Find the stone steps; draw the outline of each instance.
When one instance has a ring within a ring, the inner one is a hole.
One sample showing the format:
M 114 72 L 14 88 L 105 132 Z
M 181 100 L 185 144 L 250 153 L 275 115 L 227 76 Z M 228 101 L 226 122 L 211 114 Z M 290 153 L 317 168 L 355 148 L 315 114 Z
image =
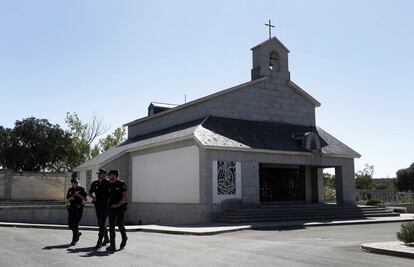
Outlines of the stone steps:
M 258 222 L 299 221 L 319 221 L 353 219 L 361 219 L 369 217 L 382 217 L 399 216 L 399 214 L 395 213 L 391 210 L 385 208 L 381 208 L 369 206 L 363 207 L 339 207 L 335 205 L 307 204 L 309 205 L 304 204 L 300 205 L 262 205 L 256 208 L 242 208 L 226 211 L 218 217 L 218 222 L 235 223 Z
M 281 215 L 296 214 L 334 214 L 339 213 L 343 214 L 350 213 L 365 213 L 363 214 L 372 213 L 385 213 L 389 212 L 389 210 L 381 208 L 377 208 L 379 209 L 361 210 L 355 209 L 333 210 L 327 210 L 329 209 L 323 210 L 279 210 L 237 210 L 229 211 L 224 214 L 232 216 L 245 215 L 250 215 L 271 214 L 275 215 L 279 214 Z
M 294 210 L 286 209 L 263 209 L 257 208 L 259 209 L 240 209 L 227 211 L 226 214 L 253 214 L 274 213 L 283 213 L 281 214 L 288 213 L 313 213 L 317 212 L 321 213 L 340 212 L 342 213 L 347 212 L 353 212 L 357 211 L 362 212 L 369 212 L 388 211 L 392 209 L 380 208 L 358 209 L 359 208 L 351 209 L 350 208 L 344 209 L 304 209 L 299 209 L 301 210 L 293 209 Z

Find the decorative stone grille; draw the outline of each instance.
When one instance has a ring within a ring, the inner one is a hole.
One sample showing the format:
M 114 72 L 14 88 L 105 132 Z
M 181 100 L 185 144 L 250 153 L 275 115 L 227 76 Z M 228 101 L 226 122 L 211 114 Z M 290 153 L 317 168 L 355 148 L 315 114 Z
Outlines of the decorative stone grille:
M 92 172 L 93 171 L 90 170 L 86 171 L 86 188 L 90 188 L 90 186 L 92 182 Z
M 236 193 L 236 162 L 228 161 L 218 161 L 217 164 L 217 189 L 218 195 L 235 195 Z

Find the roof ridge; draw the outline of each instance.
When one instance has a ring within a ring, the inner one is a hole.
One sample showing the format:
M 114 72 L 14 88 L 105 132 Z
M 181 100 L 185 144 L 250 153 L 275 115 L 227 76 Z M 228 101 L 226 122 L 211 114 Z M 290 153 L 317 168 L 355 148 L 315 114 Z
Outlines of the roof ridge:
M 170 109 L 163 112 L 158 113 L 154 115 L 140 118 L 127 123 L 122 126 L 127 126 L 141 122 L 154 119 L 165 115 L 182 109 L 188 107 L 192 106 L 199 103 L 222 95 L 245 87 L 254 84 L 267 80 L 269 78 L 266 76 L 258 79 L 252 80 L 232 87 L 216 92 L 200 98 L 194 100 Z

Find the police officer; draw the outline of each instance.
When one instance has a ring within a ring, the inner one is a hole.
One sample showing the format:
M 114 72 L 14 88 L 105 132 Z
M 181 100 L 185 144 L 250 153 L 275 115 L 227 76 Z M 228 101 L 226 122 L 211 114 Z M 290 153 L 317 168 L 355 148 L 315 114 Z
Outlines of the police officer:
M 120 249 L 123 249 L 126 245 L 127 241 L 127 237 L 124 225 L 124 214 L 127 208 L 128 193 L 127 190 L 126 183 L 119 179 L 119 170 L 111 170 L 108 174 L 111 182 L 110 185 L 110 192 L 109 201 L 110 205 L 109 214 L 110 236 L 110 246 L 105 250 L 110 251 L 115 251 L 115 225 L 117 225 L 122 237 L 122 241 L 120 245 Z
M 84 208 L 83 201 L 87 201 L 87 194 L 82 186 L 79 185 L 79 180 L 77 179 L 75 174 L 72 175 L 71 183 L 72 187 L 68 189 L 66 198 L 68 202 L 67 208 L 69 213 L 68 216 L 68 225 L 69 229 L 71 229 L 73 234 L 72 239 L 71 245 L 75 245 L 79 240 L 81 234 L 79 231 L 79 223 L 82 217 L 83 213 L 83 206 Z
M 108 232 L 106 226 L 106 220 L 108 216 L 109 202 L 108 204 L 109 196 L 109 189 L 110 181 L 106 177 L 107 173 L 105 169 L 100 168 L 97 173 L 98 179 L 93 182 L 92 183 L 89 191 L 89 195 L 92 199 L 92 201 L 95 207 L 96 215 L 99 228 L 98 240 L 95 248 L 100 248 L 108 244 L 109 242 Z

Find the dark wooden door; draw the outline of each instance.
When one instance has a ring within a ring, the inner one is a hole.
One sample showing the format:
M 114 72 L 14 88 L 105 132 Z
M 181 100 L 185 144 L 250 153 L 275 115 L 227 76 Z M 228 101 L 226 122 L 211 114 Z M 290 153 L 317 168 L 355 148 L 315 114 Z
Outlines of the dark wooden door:
M 305 173 L 304 168 L 278 168 L 260 167 L 260 201 L 263 202 L 294 201 L 302 201 L 306 200 L 305 189 Z

